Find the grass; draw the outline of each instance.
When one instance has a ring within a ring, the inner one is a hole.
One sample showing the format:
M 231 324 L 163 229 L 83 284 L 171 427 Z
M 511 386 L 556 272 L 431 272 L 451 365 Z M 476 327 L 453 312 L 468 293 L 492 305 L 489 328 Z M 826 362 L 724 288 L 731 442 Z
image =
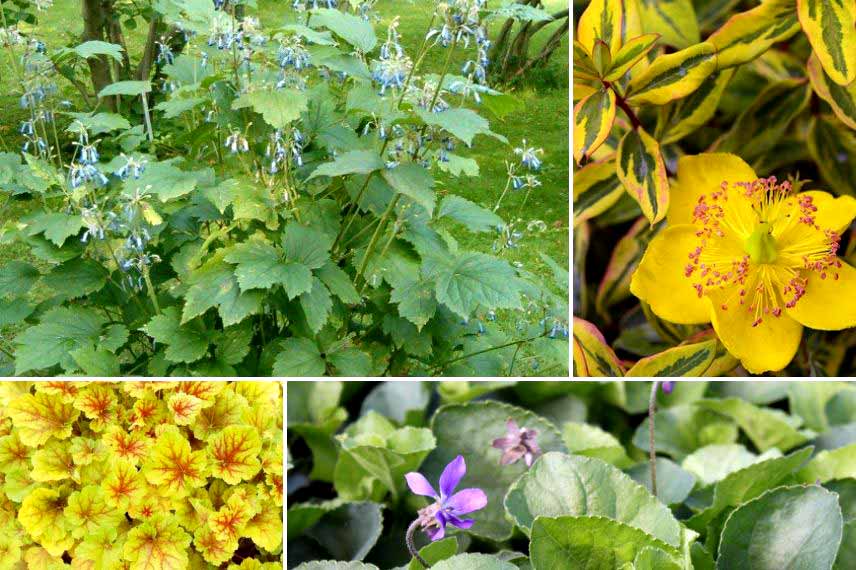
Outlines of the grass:
M 476 158 L 480 166 L 479 177 L 461 179 L 439 176 L 438 194 L 453 192 L 490 209 L 494 206 L 506 183 L 505 161 L 522 139 L 544 150 L 541 187 L 533 191 L 524 205 L 524 193 L 511 192 L 505 197 L 498 212 L 506 221 L 519 220 L 518 226 L 524 229 L 530 221 L 541 220 L 547 225 L 544 231 L 527 232 L 517 248 L 504 250 L 501 256 L 552 283 L 552 273 L 538 253 L 545 253 L 567 268 L 569 264 L 569 151 L 568 122 L 570 93 L 568 87 L 568 52 L 566 39 L 547 67 L 536 71 L 512 92 L 522 102 L 521 111 L 513 113 L 500 120 L 483 111 L 491 121 L 491 129 L 509 139 L 509 147 L 489 137 L 478 137 L 470 150 L 460 148 L 456 152 Z M 395 17 L 399 18 L 403 46 L 412 55 L 421 43 L 434 3 L 423 0 L 380 0 L 375 7 L 381 18 L 376 27 L 379 38 L 384 36 L 386 27 Z M 37 36 L 47 44 L 49 50 L 78 43 L 82 28 L 79 2 L 74 0 L 57 0 L 52 8 L 40 14 Z M 16 152 L 21 143 L 16 129 L 26 114 L 17 103 L 18 86 L 9 64 L 9 54 L 1 54 L 0 62 L 0 150 Z M 282 0 L 259 0 L 257 15 L 264 26 L 281 25 L 295 16 L 288 1 Z M 457 225 L 449 225 L 448 229 L 464 248 L 489 252 L 496 237 L 491 234 L 471 234 Z M 0 223 L 18 218 L 31 209 L 28 201 L 16 200 L 4 205 L 5 197 L 0 196 Z M 140 25 L 126 34 L 132 61 L 137 59 L 144 43 L 145 25 Z M 27 258 L 26 249 L 21 246 L 0 243 L 0 265 L 11 259 Z M 82 110 L 80 100 L 73 88 L 61 77 L 58 82 L 64 96 L 75 102 L 76 110 Z M 435 59 L 425 58 L 425 72 L 440 72 L 442 51 L 434 50 Z M 549 27 L 538 35 L 532 49 L 537 49 L 551 32 Z M 557 10 L 566 5 L 560 0 L 546 0 L 547 10 Z M 455 57 L 453 71 L 458 69 L 472 49 Z M 493 32 L 502 22 L 496 22 L 492 24 Z

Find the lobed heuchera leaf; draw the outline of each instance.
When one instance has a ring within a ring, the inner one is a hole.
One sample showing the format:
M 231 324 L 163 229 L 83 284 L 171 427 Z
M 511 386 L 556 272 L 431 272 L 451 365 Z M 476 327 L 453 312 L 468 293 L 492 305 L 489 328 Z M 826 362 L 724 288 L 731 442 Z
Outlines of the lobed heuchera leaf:
M 36 489 L 23 500 L 18 515 L 18 520 L 31 537 L 36 540 L 53 556 L 61 555 L 74 542 L 72 537 L 68 535 L 66 522 L 63 516 L 63 511 L 67 503 L 67 488 L 51 489 L 42 487 Z
M 63 402 L 60 397 L 41 393 L 34 394 L 27 394 L 15 400 L 10 404 L 8 413 L 17 429 L 22 442 L 26 445 L 34 447 L 44 444 L 52 437 L 63 439 L 70 437 L 72 430 L 72 423 L 77 419 L 79 412 L 72 406 Z
M 208 525 L 213 532 L 215 536 L 221 539 L 232 539 L 236 540 L 241 537 L 247 524 L 253 517 L 256 513 L 252 506 L 252 504 L 242 500 L 241 495 L 233 495 L 217 512 L 212 514 L 209 518 Z
M 238 542 L 237 538 L 216 535 L 214 531 L 207 525 L 202 525 L 194 532 L 194 544 L 197 550 L 202 553 L 204 559 L 211 564 L 218 566 L 231 559 L 238 546 Z
M 191 451 L 190 443 L 176 430 L 167 430 L 158 436 L 152 449 L 150 455 L 144 463 L 142 471 L 148 482 L 154 485 L 161 486 L 170 492 L 180 495 L 186 494 L 190 489 L 204 485 L 208 469 L 207 463 L 204 451 Z
M 0 437 L 0 472 L 7 473 L 15 469 L 28 469 L 30 466 L 30 457 L 33 452 L 31 448 L 25 445 L 20 439 L 17 431 L 12 431 L 11 434 Z
M 75 467 L 69 446 L 58 440 L 51 440 L 48 444 L 34 453 L 32 458 L 33 470 L 31 474 L 32 479 L 39 482 L 56 481 L 71 478 L 75 475 Z
M 197 415 L 204 405 L 205 401 L 195 396 L 184 393 L 176 393 L 169 397 L 167 405 L 170 410 L 174 415 L 174 420 L 176 424 L 182 426 L 192 424 Z
M 136 431 L 125 431 L 118 426 L 112 426 L 107 429 L 102 437 L 103 443 L 120 459 L 128 460 L 133 465 L 137 465 L 147 456 L 151 441 L 142 432 Z
M 104 490 L 107 503 L 122 511 L 127 511 L 131 504 L 142 498 L 146 484 L 142 475 L 137 469 L 132 461 L 127 459 L 118 459 L 113 464 L 109 474 L 102 484 Z
M 229 426 L 208 440 L 208 451 L 211 462 L 211 472 L 213 476 L 221 478 L 228 484 L 237 484 L 244 480 L 252 479 L 261 467 L 258 457 L 261 450 L 261 440 L 255 428 L 247 426 Z
M 191 541 L 191 537 L 183 531 L 176 521 L 161 515 L 156 515 L 146 522 L 134 528 L 128 533 L 128 537 L 123 549 L 124 559 L 130 563 L 129 570 L 186 570 L 188 562 L 187 548 Z
M 74 400 L 74 407 L 83 412 L 86 417 L 91 420 L 89 427 L 94 431 L 99 432 L 103 430 L 108 423 L 116 419 L 116 408 L 117 400 L 113 390 L 105 386 L 97 384 L 93 384 L 81 390 Z
M 115 528 L 124 519 L 123 512 L 108 504 L 105 491 L 100 486 L 90 485 L 69 495 L 68 504 L 64 511 L 66 519 L 72 529 L 71 533 L 73 537 L 80 538 L 97 530 L 101 527 Z

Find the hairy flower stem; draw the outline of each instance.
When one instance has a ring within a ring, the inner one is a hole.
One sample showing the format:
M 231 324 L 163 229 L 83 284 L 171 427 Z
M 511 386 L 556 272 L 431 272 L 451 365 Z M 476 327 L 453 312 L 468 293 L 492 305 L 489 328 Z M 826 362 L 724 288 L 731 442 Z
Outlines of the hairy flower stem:
M 650 395 L 648 412 L 649 414 L 649 461 L 651 481 L 651 492 L 657 498 L 656 456 L 655 445 L 655 421 L 656 403 L 659 385 L 659 381 L 653 381 Z
M 424 559 L 420 555 L 415 547 L 413 536 L 419 525 L 420 519 L 418 518 L 409 525 L 407 530 L 405 539 L 408 550 L 412 556 L 414 558 L 425 568 L 430 568 L 430 564 Z

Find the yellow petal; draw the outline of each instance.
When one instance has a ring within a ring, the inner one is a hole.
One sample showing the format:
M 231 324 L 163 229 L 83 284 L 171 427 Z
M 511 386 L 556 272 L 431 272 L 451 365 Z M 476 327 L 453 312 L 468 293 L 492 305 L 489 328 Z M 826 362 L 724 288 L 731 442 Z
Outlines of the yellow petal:
M 830 194 L 823 191 L 813 190 L 799 194 L 811 196 L 813 205 L 817 207 L 817 211 L 815 214 L 815 221 L 820 228 L 825 229 L 831 229 L 840 233 L 848 227 L 856 215 L 856 199 L 851 196 L 842 196 L 837 198 Z
M 680 157 L 678 164 L 677 182 L 672 184 L 670 195 L 670 205 L 667 218 L 669 225 L 688 224 L 693 222 L 693 211 L 701 195 L 708 194 L 719 190 L 723 181 L 731 183 L 753 181 L 758 177 L 751 167 L 736 155 L 725 153 L 705 153 L 697 155 Z M 729 201 L 729 208 L 737 207 L 735 203 Z
M 721 290 L 714 290 L 707 293 L 705 298 L 710 303 L 713 326 L 721 341 L 732 355 L 741 360 L 742 365 L 751 373 L 758 374 L 768 371 L 779 371 L 786 367 L 796 354 L 802 334 L 802 325 L 785 313 L 778 317 L 768 316 L 757 326 L 753 327 L 754 314 L 744 307 L 731 302 L 725 311 L 721 307 L 739 288 Z
M 633 294 L 650 305 L 655 314 L 665 320 L 680 324 L 691 324 L 706 323 L 710 321 L 709 310 L 694 288 L 690 279 L 685 276 L 684 271 L 689 261 L 688 254 L 694 250 L 698 244 L 695 227 L 685 224 L 667 228 L 661 232 L 652 240 L 631 280 L 630 289 Z
M 836 270 L 839 277 L 835 280 L 832 268 L 828 271 L 826 279 L 822 279 L 820 274 L 813 271 L 809 273 L 805 293 L 792 309 L 786 309 L 789 315 L 807 327 L 820 330 L 838 330 L 856 326 L 856 269 L 842 261 L 842 267 Z

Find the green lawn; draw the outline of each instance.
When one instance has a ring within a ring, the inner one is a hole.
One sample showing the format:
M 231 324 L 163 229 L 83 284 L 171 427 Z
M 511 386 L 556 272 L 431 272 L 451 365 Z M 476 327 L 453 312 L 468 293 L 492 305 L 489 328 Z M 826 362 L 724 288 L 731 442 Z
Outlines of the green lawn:
M 568 88 L 568 52 L 566 39 L 546 69 L 536 71 L 526 85 L 514 88 L 514 95 L 522 101 L 521 111 L 507 116 L 501 121 L 484 112 L 492 121 L 492 129 L 509 139 L 511 148 L 487 136 L 476 139 L 472 149 L 455 151 L 478 159 L 481 175 L 467 179 L 441 178 L 439 192 L 444 194 L 445 188 L 491 209 L 504 188 L 506 179 L 505 161 L 513 148 L 525 138 L 529 144 L 544 148 L 543 169 L 540 179 L 543 185 L 532 193 L 522 209 L 523 193 L 508 193 L 498 213 L 507 221 L 520 219 L 519 226 L 524 228 L 529 221 L 544 221 L 548 230 L 526 234 L 517 248 L 504 251 L 505 258 L 552 282 L 551 272 L 541 259 L 538 253 L 546 253 L 566 268 L 569 264 L 569 152 L 568 119 L 570 94 Z M 398 15 L 404 46 L 411 55 L 422 41 L 434 2 L 421 0 L 379 0 L 377 10 L 382 17 L 377 27 L 378 37 L 384 37 L 386 25 Z M 54 6 L 41 14 L 37 34 L 51 49 L 78 43 L 82 27 L 79 2 L 72 0 L 56 0 Z M 17 151 L 21 143 L 16 129 L 26 114 L 18 105 L 18 89 L 14 75 L 10 70 L 8 53 L 3 53 L 0 60 L 0 150 Z M 263 25 L 278 25 L 292 19 L 294 14 L 288 0 L 258 0 L 258 15 Z M 457 226 L 448 226 L 463 247 L 485 251 L 491 250 L 494 236 L 486 234 L 473 235 Z M 18 200 L 8 201 L 0 195 L 0 223 L 14 219 L 28 210 L 29 202 Z M 137 60 L 144 41 L 145 25 L 139 25 L 127 36 L 132 62 Z M 11 259 L 19 259 L 27 255 L 21 247 L 0 244 L 0 265 Z M 73 88 L 60 78 L 59 83 L 64 95 L 75 103 L 75 110 L 83 110 Z M 438 71 L 442 64 L 439 59 L 426 61 L 427 71 Z M 547 0 L 547 10 L 556 10 L 566 5 L 560 0 Z M 542 42 L 551 33 L 548 27 L 538 38 Z M 457 69 L 464 60 L 464 54 L 459 55 Z M 63 129 L 67 123 L 60 120 L 59 125 Z M 536 41 L 533 49 L 540 47 Z

